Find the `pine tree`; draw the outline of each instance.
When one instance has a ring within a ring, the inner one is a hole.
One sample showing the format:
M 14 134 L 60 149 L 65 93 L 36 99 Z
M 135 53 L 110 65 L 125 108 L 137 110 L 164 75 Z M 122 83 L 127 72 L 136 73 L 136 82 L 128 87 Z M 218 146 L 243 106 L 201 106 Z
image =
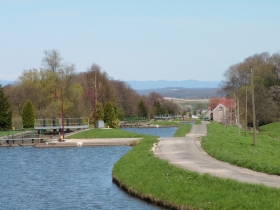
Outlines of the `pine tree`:
M 115 112 L 113 106 L 111 102 L 106 102 L 104 108 L 104 121 L 109 127 L 116 128 L 118 125 L 118 119 L 116 117 Z
M 5 95 L 3 89 L 1 85 L 0 86 L 0 129 L 2 130 L 6 130 L 11 129 L 12 125 L 12 111 L 10 109 L 10 104 L 8 100 L 8 96 Z
M 138 116 L 141 117 L 146 117 L 147 115 L 147 109 L 143 101 L 141 100 L 138 105 Z
M 35 119 L 36 115 L 35 117 L 35 112 L 32 102 L 29 100 L 27 100 L 23 107 L 22 116 L 23 129 L 24 128 L 30 128 L 34 127 Z

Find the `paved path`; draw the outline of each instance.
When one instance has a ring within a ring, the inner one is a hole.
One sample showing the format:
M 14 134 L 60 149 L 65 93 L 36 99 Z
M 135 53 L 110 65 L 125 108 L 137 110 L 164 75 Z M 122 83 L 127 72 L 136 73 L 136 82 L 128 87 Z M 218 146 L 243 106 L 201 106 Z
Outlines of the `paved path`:
M 194 125 L 190 133 L 185 137 L 160 138 L 158 145 L 154 149 L 155 155 L 163 159 L 167 160 L 171 163 L 188 170 L 192 171 L 196 171 L 202 174 L 204 173 L 208 173 L 217 177 L 234 179 L 243 182 L 251 183 L 256 184 L 263 184 L 268 186 L 280 188 L 280 176 L 274 175 L 270 175 L 235 166 L 229 164 L 215 159 L 208 155 L 201 147 L 200 142 L 200 138 L 197 138 L 207 134 L 206 124 L 210 122 L 203 122 L 203 125 Z

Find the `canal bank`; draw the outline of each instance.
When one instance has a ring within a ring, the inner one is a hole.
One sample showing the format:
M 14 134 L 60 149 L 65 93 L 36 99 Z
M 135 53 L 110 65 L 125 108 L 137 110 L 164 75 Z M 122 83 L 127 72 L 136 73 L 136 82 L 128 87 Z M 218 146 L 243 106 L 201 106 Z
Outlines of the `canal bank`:
M 280 209 L 280 190 L 278 189 L 258 184 L 243 183 L 230 179 L 220 178 L 210 175 L 209 173 L 201 174 L 184 169 L 159 158 L 155 156 L 151 148 L 158 144 L 158 139 L 151 137 L 145 137 L 139 144 L 121 158 L 114 166 L 112 174 L 113 181 L 123 189 L 129 193 L 142 199 L 152 202 L 170 209 L 260 209 Z M 185 162 L 182 158 L 181 160 L 175 162 Z M 169 154 L 176 154 L 175 150 Z

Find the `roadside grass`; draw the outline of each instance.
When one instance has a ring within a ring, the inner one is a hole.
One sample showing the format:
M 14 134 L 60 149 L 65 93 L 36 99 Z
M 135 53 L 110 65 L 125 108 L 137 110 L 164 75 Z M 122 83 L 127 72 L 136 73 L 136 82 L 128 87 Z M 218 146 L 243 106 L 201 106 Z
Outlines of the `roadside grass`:
M 210 155 L 215 158 L 229 163 L 235 165 L 242 167 L 251 169 L 255 171 L 263 172 L 269 174 L 280 175 L 280 169 L 279 165 L 280 155 L 280 141 L 274 140 L 272 136 L 277 134 L 277 125 L 272 125 L 267 127 L 274 128 L 266 131 L 261 131 L 261 133 L 257 134 L 257 145 L 253 147 L 253 139 L 252 132 L 247 132 L 247 137 L 244 136 L 244 132 L 243 129 L 239 137 L 238 135 L 238 131 L 236 126 L 226 127 L 212 121 L 211 124 L 207 125 L 207 136 L 203 137 L 201 145 L 204 150 Z
M 280 209 L 280 190 L 275 188 L 271 188 L 261 185 L 257 185 L 242 183 L 233 180 L 217 178 L 209 175 L 210 174 L 201 175 L 195 172 L 191 172 L 173 165 L 156 157 L 151 150 L 153 144 L 158 142 L 157 137 L 147 136 L 138 144 L 134 147 L 117 162 L 113 168 L 113 180 L 121 187 L 127 190 L 130 194 L 135 195 L 145 200 L 151 201 L 168 208 L 177 209 L 262 209 Z M 217 124 L 212 127 L 216 128 Z
M 82 132 L 77 133 L 70 136 L 67 136 L 66 139 L 83 139 L 102 138 L 129 138 L 142 137 L 146 135 L 130 132 L 124 130 L 118 129 L 90 129 Z
M 180 125 L 176 131 L 173 136 L 176 137 L 185 137 L 190 131 L 192 127 L 192 125 L 190 124 L 184 124 Z

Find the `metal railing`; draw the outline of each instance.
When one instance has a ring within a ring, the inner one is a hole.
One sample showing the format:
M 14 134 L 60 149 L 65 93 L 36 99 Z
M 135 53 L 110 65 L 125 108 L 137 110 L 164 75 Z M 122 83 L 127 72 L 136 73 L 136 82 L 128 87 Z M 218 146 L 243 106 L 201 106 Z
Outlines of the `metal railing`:
M 130 123 L 143 122 L 147 122 L 148 120 L 148 118 L 146 117 L 138 117 L 135 116 L 131 117 L 124 117 L 124 120 L 122 120 L 126 123 Z
M 164 115 L 154 115 L 154 119 L 160 119 L 164 120 L 171 119 L 176 119 L 180 118 L 178 119 L 182 118 L 182 115 L 175 115 L 168 114 Z
M 44 134 L 40 133 L 37 132 L 39 131 L 33 130 L 31 131 L 20 131 L 22 132 L 17 131 L 7 132 L 7 135 L 1 137 L 0 140 L 0 145 L 20 143 L 39 143 L 45 139 Z
M 65 129 L 70 128 L 88 128 L 89 126 L 89 118 L 69 118 L 65 117 L 64 119 L 64 123 L 62 124 L 62 119 L 60 118 L 49 118 L 37 119 L 35 120 L 34 129 L 38 130 L 55 129 L 61 129 L 62 127 L 64 124 L 64 127 Z

